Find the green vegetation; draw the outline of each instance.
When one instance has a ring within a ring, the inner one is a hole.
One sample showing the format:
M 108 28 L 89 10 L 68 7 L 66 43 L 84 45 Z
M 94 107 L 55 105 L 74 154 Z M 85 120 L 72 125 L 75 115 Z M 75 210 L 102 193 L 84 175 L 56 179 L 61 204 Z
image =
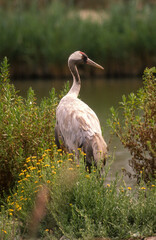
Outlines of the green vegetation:
M 16 65 L 14 73 L 49 75 L 55 76 L 58 75 L 62 76 L 67 71 L 62 67 L 66 65 L 69 54 L 78 49 L 85 51 L 91 58 L 98 59 L 105 67 L 105 74 L 129 74 L 134 75 L 143 72 L 145 66 L 151 66 L 155 63 L 156 49 L 156 7 L 151 8 L 148 4 L 139 10 L 134 0 L 124 4 L 119 3 L 105 10 L 101 10 L 98 16 L 98 20 L 92 20 L 92 17 L 84 19 L 79 16 L 79 11 L 63 4 L 59 1 L 55 1 L 41 9 L 34 3 L 28 7 L 23 7 L 20 3 L 16 8 L 8 9 L 0 8 L 0 30 L 1 34 L 0 43 L 0 58 L 8 56 L 10 63 Z M 59 64 L 59 71 L 56 70 Z
M 140 239 L 144 236 L 151 236 L 155 234 L 155 219 L 156 211 L 155 207 L 156 191 L 156 184 L 154 180 L 150 183 L 146 184 L 144 181 L 144 172 L 141 173 L 141 177 L 140 184 L 135 187 L 126 186 L 122 178 L 117 175 L 115 179 L 108 184 L 106 179 L 110 166 L 109 159 L 104 173 L 100 178 L 98 169 L 93 169 L 91 174 L 85 171 L 84 160 L 84 154 L 79 148 L 80 154 L 80 163 L 78 166 L 72 153 L 64 153 L 61 149 L 57 149 L 54 140 L 55 109 L 59 99 L 68 89 L 67 85 L 59 97 L 56 96 L 54 89 L 50 92 L 50 96 L 42 100 L 40 105 L 36 105 L 36 100 L 32 88 L 28 92 L 27 100 L 20 97 L 13 86 L 9 82 L 9 76 L 7 59 L 5 58 L 1 66 L 0 85 L 0 174 L 0 185 L 6 190 L 0 200 L 1 204 L 0 211 L 0 238 L 4 240 L 17 239 L 30 239 L 36 236 L 40 239 L 59 239 L 63 235 L 73 240 L 80 239 L 92 240 L 96 237 L 104 237 L 114 239 L 122 239 L 135 238 Z M 153 80 L 152 69 L 147 71 L 145 83 L 146 89 L 144 96 L 146 99 L 147 85 L 152 90 L 152 78 Z M 148 146 L 153 149 L 152 142 Z M 140 90 L 140 97 L 143 90 Z
M 156 102 L 155 98 L 156 94 L 156 78 L 154 74 L 156 74 L 156 68 L 154 67 L 150 69 L 147 68 L 144 72 L 143 81 L 144 87 L 138 90 L 137 94 L 131 93 L 127 98 L 124 94 L 123 96 L 118 109 L 116 110 L 112 107 L 111 109 L 112 117 L 109 121 L 109 123 L 114 132 L 119 138 L 122 143 L 130 152 L 132 156 L 130 163 L 139 181 L 140 176 L 143 172 L 143 179 L 148 182 L 152 176 L 153 179 L 156 175 L 156 140 Z M 120 115 L 122 111 L 122 118 L 120 118 Z
M 49 98 L 43 98 L 39 106 L 36 103 L 36 99 L 34 91 L 30 88 L 27 94 L 27 98 L 25 99 L 18 95 L 18 93 L 15 89 L 14 85 L 10 84 L 9 80 L 8 65 L 6 57 L 2 64 L 0 78 L 0 191 L 8 189 L 13 186 L 17 178 L 18 173 L 20 172 L 23 167 L 25 160 L 29 156 L 36 155 L 40 155 L 47 148 L 52 147 L 54 140 L 55 110 L 59 100 L 55 93 L 55 89 L 52 89 L 49 94 Z
M 96 169 L 90 174 L 84 171 L 83 152 L 80 165 L 77 165 L 73 162 L 71 154 L 65 154 L 58 150 L 54 144 L 53 150 L 47 149 L 40 159 L 35 156 L 27 158 L 23 169 L 19 175 L 19 180 L 16 187 L 10 196 L 7 197 L 7 204 L 3 207 L 0 215 L 0 219 L 2 223 L 0 230 L 4 239 L 8 239 L 8 236 L 13 238 L 26 235 L 28 239 L 35 235 L 38 229 L 38 237 L 48 239 L 59 239 L 63 234 L 70 239 L 92 239 L 95 237 L 109 237 L 113 239 L 125 239 L 132 237 L 151 236 L 155 231 L 154 220 L 156 212 L 155 207 L 156 187 L 154 184 L 147 186 L 141 185 L 133 189 L 125 185 L 118 177 L 108 185 L 105 181 L 108 171 L 107 167 L 103 177 L 99 179 Z

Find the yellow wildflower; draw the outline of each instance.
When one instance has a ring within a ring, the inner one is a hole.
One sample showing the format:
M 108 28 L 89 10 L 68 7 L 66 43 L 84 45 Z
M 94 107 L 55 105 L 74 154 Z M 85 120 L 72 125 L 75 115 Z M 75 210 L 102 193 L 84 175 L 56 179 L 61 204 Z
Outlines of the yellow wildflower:
M 68 160 L 69 161 L 73 161 L 70 157 Z
M 10 213 L 11 212 L 15 211 L 13 209 L 9 209 Z
M 130 190 L 133 188 L 129 187 L 126 189 Z
M 73 168 L 69 168 L 69 170 L 73 170 Z
M 19 207 L 18 206 L 17 211 L 19 211 L 23 208 Z
M 45 167 L 49 167 L 51 165 L 47 164 L 46 163 Z
M 110 187 L 110 184 L 107 184 L 107 187 Z
M 35 167 L 31 167 L 31 170 L 35 170 L 37 168 Z
M 51 151 L 51 149 L 46 149 L 45 152 L 47 152 Z
M 21 176 L 25 174 L 23 172 L 18 175 Z
M 45 229 L 46 232 L 50 231 L 48 230 L 50 229 Z
M 57 163 L 62 163 L 63 161 L 62 160 L 58 160 Z
M 62 149 L 59 149 L 56 151 L 61 152 L 62 152 Z
M 87 175 L 84 177 L 89 178 L 90 178 L 90 175 Z
M 50 183 L 50 180 L 47 180 L 47 183 Z
M 150 186 L 155 187 L 155 185 L 153 184 Z
M 142 191 L 143 190 L 147 189 L 145 187 L 141 187 Z
M 7 231 L 3 229 L 2 230 L 6 235 L 7 233 Z

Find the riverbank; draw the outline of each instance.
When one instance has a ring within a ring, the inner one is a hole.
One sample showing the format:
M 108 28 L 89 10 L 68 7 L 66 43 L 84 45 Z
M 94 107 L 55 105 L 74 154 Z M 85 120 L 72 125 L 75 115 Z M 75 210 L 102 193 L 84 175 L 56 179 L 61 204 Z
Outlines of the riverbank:
M 43 9 L 37 8 L 34 4 L 30 9 L 25 9 L 18 7 L 12 10 L 0 9 L 0 30 L 1 34 L 0 43 L 0 59 L 2 60 L 4 56 L 7 56 L 11 65 L 11 72 L 14 77 L 30 77 L 34 76 L 39 77 L 43 76 L 56 77 L 68 77 L 70 74 L 67 65 L 67 60 L 69 55 L 76 50 L 84 51 L 91 58 L 105 67 L 105 71 L 101 72 L 95 69 L 86 68 L 85 72 L 87 77 L 104 75 L 109 76 L 132 76 L 141 75 L 145 67 L 153 67 L 156 61 L 156 35 L 155 31 L 156 27 L 156 8 L 146 5 L 139 9 L 137 8 L 135 3 L 119 4 L 113 5 L 111 8 L 98 10 L 98 12 L 89 10 L 81 11 L 75 8 L 65 6 L 58 1 L 50 4 Z
M 100 70 L 95 68 L 91 68 L 87 66 L 84 66 L 80 67 L 80 72 L 81 76 L 86 77 L 84 78 L 101 77 L 130 77 L 141 76 L 145 68 L 145 66 L 154 66 L 154 58 L 152 59 L 148 58 L 143 61 L 140 59 L 134 58 L 133 61 L 131 57 L 131 61 L 127 61 L 123 62 L 118 61 L 104 62 L 100 61 L 100 64 L 104 67 L 104 71 L 100 71 Z M 29 78 L 33 77 L 38 78 L 44 77 L 45 78 L 70 78 L 71 74 L 68 67 L 67 58 L 65 61 L 64 65 L 47 64 L 48 65 L 40 64 L 42 65 L 34 64 L 30 65 L 26 63 L 13 63 L 10 69 L 11 75 L 12 77 L 17 78 Z

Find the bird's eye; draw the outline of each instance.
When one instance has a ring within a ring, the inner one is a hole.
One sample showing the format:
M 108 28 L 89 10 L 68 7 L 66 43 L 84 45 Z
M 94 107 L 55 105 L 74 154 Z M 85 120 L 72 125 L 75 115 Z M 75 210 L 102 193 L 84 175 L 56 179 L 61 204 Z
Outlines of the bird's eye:
M 86 54 L 82 52 L 80 52 L 82 56 L 82 60 L 83 60 L 85 64 L 87 62 L 87 58 L 88 58 Z
M 82 57 L 84 62 L 86 63 L 87 61 L 87 56 L 86 55 L 82 55 L 84 56 Z

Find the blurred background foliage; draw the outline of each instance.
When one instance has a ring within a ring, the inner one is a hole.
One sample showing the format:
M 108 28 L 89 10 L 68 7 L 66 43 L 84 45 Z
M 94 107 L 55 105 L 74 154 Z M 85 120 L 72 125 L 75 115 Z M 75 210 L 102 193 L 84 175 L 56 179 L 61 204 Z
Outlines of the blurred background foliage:
M 79 49 L 87 53 L 89 56 L 105 66 L 105 73 L 100 73 L 95 69 L 90 70 L 88 75 L 101 74 L 105 74 L 109 76 L 134 75 L 142 74 L 145 67 L 152 67 L 156 61 L 156 6 L 155 1 L 151 0 L 147 1 L 111 0 L 99 0 L 95 1 L 91 0 L 81 1 L 75 0 L 66 0 L 62 1 L 56 0 L 36 0 L 32 1 L 8 0 L 0 0 L 0 60 L 7 56 L 12 66 L 12 74 L 17 77 L 20 76 L 37 76 L 64 77 L 70 74 L 67 67 L 67 57 L 74 51 Z
M 102 7 L 106 8 L 110 7 L 110 5 L 118 3 L 128 4 L 127 3 L 131 2 L 131 0 L 96 0 L 98 1 L 90 0 L 85 0 L 87 1 L 79 0 L 65 0 L 60 2 L 64 3 L 69 6 L 72 6 L 80 8 L 95 9 L 95 8 L 98 9 Z M 56 2 L 60 1 L 59 0 L 23 0 L 22 2 L 19 0 L 0 0 L 0 3 L 3 8 L 15 8 L 21 6 L 25 8 L 23 9 L 30 8 L 32 5 L 32 3 L 36 5 L 40 8 L 44 8 L 45 7 L 51 3 Z M 144 6 L 144 5 L 148 4 L 152 6 L 155 5 L 155 0 L 135 0 L 136 3 L 139 8 Z

